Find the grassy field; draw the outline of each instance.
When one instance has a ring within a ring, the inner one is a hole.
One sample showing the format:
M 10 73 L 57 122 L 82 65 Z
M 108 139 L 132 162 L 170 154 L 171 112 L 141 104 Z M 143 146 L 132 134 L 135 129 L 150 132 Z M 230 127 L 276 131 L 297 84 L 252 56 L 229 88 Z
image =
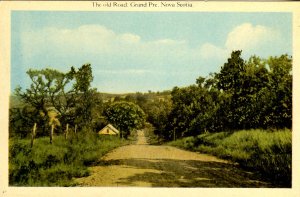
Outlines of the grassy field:
M 10 139 L 9 144 L 9 185 L 14 186 L 73 186 L 75 185 L 71 178 L 77 177 L 81 177 L 89 175 L 87 167 L 100 158 L 104 154 L 117 147 L 130 143 L 130 140 L 122 140 L 115 136 L 100 136 L 96 134 L 88 132 L 83 132 L 71 137 L 66 141 L 63 136 L 55 136 L 52 145 L 49 142 L 49 137 L 39 138 L 35 140 L 33 148 L 30 148 L 30 139 Z
M 244 130 L 232 133 L 224 132 L 209 134 L 203 134 L 196 137 L 189 137 L 168 143 L 170 145 L 194 151 L 198 151 L 204 153 L 208 153 L 216 156 L 220 158 L 228 159 L 235 162 L 239 163 L 242 167 L 257 171 L 263 176 L 281 187 L 291 187 L 292 151 L 292 132 L 288 130 L 270 131 L 258 130 Z

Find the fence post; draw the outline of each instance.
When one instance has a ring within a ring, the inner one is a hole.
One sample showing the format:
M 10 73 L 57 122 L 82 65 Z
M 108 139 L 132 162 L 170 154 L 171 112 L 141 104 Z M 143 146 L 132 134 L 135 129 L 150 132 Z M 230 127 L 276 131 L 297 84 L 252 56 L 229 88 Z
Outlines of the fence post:
M 34 123 L 34 124 L 31 135 L 31 149 L 33 146 L 34 140 L 36 131 L 37 123 Z
M 65 139 L 67 139 L 68 135 L 69 124 L 67 122 L 65 134 Z
M 52 144 L 53 136 L 54 128 L 54 124 L 51 125 L 50 138 L 50 144 Z

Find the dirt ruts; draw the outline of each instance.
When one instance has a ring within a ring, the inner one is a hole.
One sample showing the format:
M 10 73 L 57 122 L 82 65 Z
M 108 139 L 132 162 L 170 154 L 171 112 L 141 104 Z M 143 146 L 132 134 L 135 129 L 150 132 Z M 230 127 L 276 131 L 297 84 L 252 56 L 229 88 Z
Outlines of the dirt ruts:
M 213 156 L 191 152 L 168 146 L 156 146 L 147 144 L 147 140 L 144 134 L 144 130 L 139 130 L 136 145 L 129 145 L 117 148 L 103 157 L 95 166 L 90 167 L 91 172 L 91 176 L 76 179 L 75 182 L 81 186 L 138 186 L 161 187 L 273 187 L 271 184 L 264 181 L 255 173 L 246 171 L 242 169 L 237 165 L 227 161 L 219 159 Z

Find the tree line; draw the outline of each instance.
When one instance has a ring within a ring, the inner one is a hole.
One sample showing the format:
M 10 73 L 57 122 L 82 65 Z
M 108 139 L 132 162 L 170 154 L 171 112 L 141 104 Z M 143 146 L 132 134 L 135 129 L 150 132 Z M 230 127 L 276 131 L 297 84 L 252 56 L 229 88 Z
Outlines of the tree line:
M 195 84 L 183 88 L 175 87 L 170 91 L 128 94 L 123 97 L 115 96 L 113 100 L 109 99 L 104 101 L 101 95 L 96 89 L 90 86 L 93 79 L 91 64 L 85 64 L 78 69 L 71 67 L 69 71 L 64 73 L 53 69 L 30 70 L 26 71 L 31 81 L 30 87 L 24 90 L 18 86 L 14 93 L 23 103 L 22 107 L 10 108 L 10 135 L 24 137 L 28 135 L 36 122 L 38 129 L 37 136 L 49 135 L 49 130 L 54 130 L 59 133 L 67 133 L 68 127 L 74 131 L 86 129 L 97 131 L 110 122 L 121 131 L 122 136 L 127 137 L 132 129 L 143 127 L 146 121 L 152 124 L 155 129 L 155 133 L 166 140 L 188 136 L 193 136 L 208 132 L 232 131 L 244 129 L 276 129 L 292 127 L 292 57 L 285 55 L 263 59 L 257 56 L 253 56 L 246 60 L 241 57 L 242 51 L 233 51 L 218 73 L 212 73 L 207 77 L 198 77 Z
M 156 128 L 156 133 L 165 139 L 169 140 L 186 136 L 193 136 L 208 132 L 215 132 L 254 129 L 258 128 L 263 129 L 271 129 L 292 128 L 292 57 L 285 55 L 263 59 L 257 56 L 252 56 L 246 61 L 241 56 L 242 51 L 233 51 L 227 61 L 221 68 L 220 72 L 211 74 L 205 78 L 200 76 L 196 81 L 196 84 L 181 88 L 175 86 L 171 92 L 171 102 L 158 103 L 152 108 L 155 112 L 150 112 L 149 120 Z

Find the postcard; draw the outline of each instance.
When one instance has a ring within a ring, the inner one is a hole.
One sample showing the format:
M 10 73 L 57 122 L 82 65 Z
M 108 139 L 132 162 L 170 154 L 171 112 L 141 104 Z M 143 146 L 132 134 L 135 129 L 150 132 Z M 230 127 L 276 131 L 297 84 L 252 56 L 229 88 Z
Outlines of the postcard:
M 59 196 L 63 195 L 136 196 L 187 196 L 230 196 L 234 195 L 251 196 L 296 196 L 300 195 L 299 178 L 299 122 L 299 92 L 298 88 L 300 29 L 300 4 L 296 2 L 209 2 L 187 1 L 130 1 L 10 2 L 0 2 L 1 19 L 0 24 L 1 132 L 1 186 L 0 191 L 3 196 Z

